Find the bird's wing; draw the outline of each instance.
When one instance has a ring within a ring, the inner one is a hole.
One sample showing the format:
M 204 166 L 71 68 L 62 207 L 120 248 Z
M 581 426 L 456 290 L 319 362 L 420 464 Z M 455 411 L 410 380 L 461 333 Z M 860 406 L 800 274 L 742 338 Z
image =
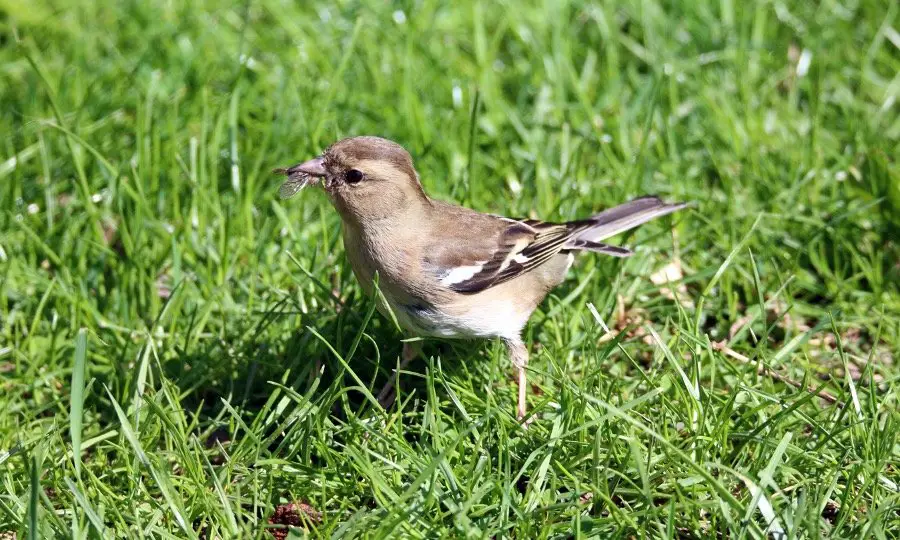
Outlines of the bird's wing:
M 633 253 L 625 248 L 602 243 L 606 238 L 631 229 L 649 220 L 683 209 L 687 204 L 668 204 L 656 197 L 649 196 L 636 199 L 586 219 L 564 223 L 553 223 L 529 219 L 511 219 L 477 213 L 470 210 L 449 205 L 441 206 L 448 226 L 438 226 L 432 235 L 433 245 L 422 266 L 437 278 L 442 286 L 460 293 L 476 293 L 519 276 L 545 263 L 560 252 L 588 250 L 618 257 L 628 257 Z
M 425 262 L 425 267 L 437 277 L 441 285 L 451 290 L 462 293 L 476 293 L 514 278 L 542 264 L 561 251 L 567 240 L 571 238 L 571 227 L 566 224 L 557 224 L 531 220 L 517 220 L 490 216 L 491 223 L 482 222 L 482 226 L 467 228 L 452 236 L 439 240 Z

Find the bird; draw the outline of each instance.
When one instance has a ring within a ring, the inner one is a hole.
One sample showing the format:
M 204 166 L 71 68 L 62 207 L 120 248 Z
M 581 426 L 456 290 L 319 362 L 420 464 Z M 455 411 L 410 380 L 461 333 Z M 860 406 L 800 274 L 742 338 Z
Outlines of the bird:
M 565 223 L 526 218 L 519 219 L 484 213 L 427 196 L 410 154 L 397 142 L 374 136 L 356 136 L 336 141 L 320 155 L 291 167 L 274 170 L 288 177 L 281 189 L 282 198 L 290 197 L 306 185 L 321 185 L 341 219 L 346 257 L 364 292 L 371 295 L 377 286 L 376 306 L 383 315 L 395 319 L 410 336 L 461 339 L 481 338 L 502 340 L 516 373 L 518 396 L 515 416 L 521 421 L 526 417 L 528 351 L 521 332 L 536 308 L 552 289 L 563 282 L 577 252 L 594 252 L 615 257 L 629 257 L 632 250 L 603 242 L 608 238 L 686 207 L 689 203 L 668 203 L 655 196 L 639 197 L 586 218 Z M 398 368 L 402 369 L 418 354 L 417 347 L 406 340 Z M 379 398 L 387 396 L 391 382 L 387 383 Z

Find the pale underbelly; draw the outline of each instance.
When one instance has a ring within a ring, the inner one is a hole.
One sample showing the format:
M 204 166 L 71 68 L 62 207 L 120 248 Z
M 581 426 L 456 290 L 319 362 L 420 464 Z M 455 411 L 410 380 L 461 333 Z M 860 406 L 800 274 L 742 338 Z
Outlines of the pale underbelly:
M 510 302 L 493 302 L 476 308 L 464 309 L 454 309 L 452 314 L 421 304 L 399 304 L 392 307 L 401 327 L 419 336 L 428 337 L 459 338 L 516 338 L 527 321 L 531 311 L 523 312 Z

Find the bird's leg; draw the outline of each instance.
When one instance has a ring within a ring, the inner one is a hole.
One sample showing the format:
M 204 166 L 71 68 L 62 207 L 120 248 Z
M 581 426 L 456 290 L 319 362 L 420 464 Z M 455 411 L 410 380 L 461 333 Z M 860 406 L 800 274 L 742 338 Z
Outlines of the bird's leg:
M 399 366 L 393 371 L 391 377 L 381 390 L 377 398 L 378 402 L 384 408 L 389 407 L 392 403 L 395 396 L 393 391 L 395 382 L 395 377 L 399 378 L 399 371 L 405 368 L 421 351 L 420 342 L 404 342 Z
M 528 361 L 528 350 L 519 337 L 515 339 L 507 339 L 505 341 L 510 358 L 517 371 L 518 387 L 517 418 L 520 422 L 526 415 L 526 391 L 527 387 L 526 372 L 526 368 Z

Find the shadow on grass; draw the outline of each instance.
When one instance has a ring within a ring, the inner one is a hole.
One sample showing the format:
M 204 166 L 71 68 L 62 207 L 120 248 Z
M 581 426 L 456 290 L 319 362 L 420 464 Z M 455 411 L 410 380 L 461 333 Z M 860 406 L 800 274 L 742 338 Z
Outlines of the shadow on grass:
M 198 411 L 198 424 L 211 426 L 228 419 L 223 413 L 223 402 L 240 411 L 248 425 L 265 406 L 273 393 L 281 384 L 313 403 L 330 403 L 330 417 L 340 421 L 362 414 L 373 406 L 359 383 L 375 396 L 390 379 L 401 355 L 403 336 L 383 317 L 375 312 L 367 322 L 365 318 L 371 304 L 368 298 L 357 295 L 340 306 L 326 305 L 314 311 L 301 312 L 291 309 L 283 302 L 253 318 L 245 318 L 232 324 L 226 337 L 197 343 L 162 363 L 163 376 L 177 386 L 185 411 Z M 445 376 L 452 377 L 464 366 L 464 359 L 478 356 L 490 343 L 480 340 L 451 341 L 428 339 L 422 342 L 422 353 L 403 370 L 425 375 L 431 357 L 441 360 L 441 368 Z M 400 383 L 404 397 L 413 391 L 419 397 L 427 395 L 424 376 L 401 375 Z M 296 324 L 285 323 L 290 318 L 298 319 Z

